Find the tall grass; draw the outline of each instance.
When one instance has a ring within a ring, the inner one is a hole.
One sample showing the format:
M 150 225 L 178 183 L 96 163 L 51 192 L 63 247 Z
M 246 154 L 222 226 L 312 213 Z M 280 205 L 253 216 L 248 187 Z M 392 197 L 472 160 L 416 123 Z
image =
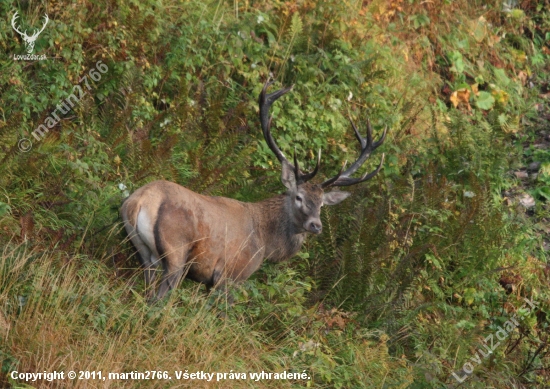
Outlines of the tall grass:
M 3 353 L 9 353 L 10 360 L 4 360 L 3 375 L 14 369 L 21 372 L 64 371 L 84 371 L 121 372 L 155 370 L 168 370 L 172 377 L 177 370 L 217 372 L 253 372 L 267 369 L 265 358 L 277 353 L 282 345 L 275 345 L 269 350 L 262 347 L 260 335 L 233 321 L 221 320 L 213 311 L 206 308 L 204 292 L 197 286 L 185 289 L 179 296 L 174 294 L 165 304 L 150 306 L 132 288 L 132 279 L 115 279 L 108 268 L 96 261 L 57 258 L 50 253 L 27 250 L 23 245 L 4 250 L 1 258 L 0 289 L 0 303 L 3 311 Z M 104 387 L 166 387 L 168 382 L 107 381 Z M 55 382 L 41 382 L 35 387 L 96 387 L 97 383 L 74 380 Z M 282 382 L 260 383 L 259 387 L 290 387 L 292 383 Z M 231 382 L 231 387 L 250 387 L 250 382 Z M 192 387 L 213 387 L 213 383 L 193 382 Z M 172 382 L 177 387 L 184 387 L 191 383 Z
M 330 371 L 337 369 L 353 377 L 376 381 L 393 380 L 395 370 L 395 382 L 410 382 L 410 371 L 405 360 L 392 360 L 382 343 L 363 341 L 353 346 L 348 336 L 343 347 L 338 348 L 316 337 L 317 342 L 302 342 L 306 336 L 313 336 L 322 329 L 326 338 L 331 329 L 307 322 L 301 310 L 293 317 L 285 317 L 268 295 L 260 304 L 266 311 L 239 309 L 248 304 L 242 296 L 246 288 L 237 286 L 237 305 L 228 315 L 224 315 L 226 295 L 220 294 L 207 295 L 199 284 L 187 283 L 165 300 L 154 305 L 148 305 L 142 295 L 141 271 L 127 277 L 116 277 L 112 269 L 98 261 L 39 250 L 24 244 L 10 244 L 4 249 L 0 258 L 0 318 L 2 370 L 0 383 L 22 387 L 10 377 L 11 372 L 100 371 L 104 377 L 109 373 L 157 371 L 167 371 L 173 380 L 69 380 L 26 382 L 31 387 L 83 387 L 185 387 L 280 388 L 304 386 L 309 380 L 217 380 L 176 380 L 175 371 L 219 373 L 252 373 L 303 372 L 322 381 L 331 382 Z M 351 360 L 338 363 L 333 354 L 345 350 Z M 296 285 L 288 285 L 290 291 L 297 292 Z M 258 287 L 252 280 L 248 289 Z

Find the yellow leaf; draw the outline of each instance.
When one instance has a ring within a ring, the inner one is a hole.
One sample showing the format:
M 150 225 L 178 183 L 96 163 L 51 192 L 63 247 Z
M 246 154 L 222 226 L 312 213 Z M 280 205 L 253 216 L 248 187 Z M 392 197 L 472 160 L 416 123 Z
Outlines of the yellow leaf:
M 503 90 L 493 90 L 491 93 L 495 99 L 496 102 L 501 104 L 505 106 L 509 99 L 509 97 L 508 93 Z
M 471 108 L 469 102 L 470 95 L 470 91 L 466 88 L 462 88 L 452 93 L 450 97 L 450 100 L 453 104 L 455 108 L 457 108 L 459 104 L 463 103 L 463 105 L 464 103 L 469 111 Z
M 525 63 L 527 61 L 527 57 L 526 53 L 520 50 L 517 50 L 511 49 L 512 54 L 515 60 L 521 63 Z
M 454 93 L 453 91 L 450 97 L 450 100 L 456 109 L 459 103 L 459 102 L 456 90 Z

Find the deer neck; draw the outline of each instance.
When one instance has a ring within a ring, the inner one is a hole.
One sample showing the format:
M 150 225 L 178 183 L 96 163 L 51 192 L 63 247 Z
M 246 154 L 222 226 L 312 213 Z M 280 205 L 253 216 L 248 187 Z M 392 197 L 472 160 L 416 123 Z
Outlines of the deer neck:
M 286 195 L 279 195 L 255 204 L 256 211 L 256 224 L 265 248 L 265 258 L 271 261 L 276 262 L 284 260 L 293 256 L 300 250 L 306 234 L 296 228 L 292 220 L 290 198 Z

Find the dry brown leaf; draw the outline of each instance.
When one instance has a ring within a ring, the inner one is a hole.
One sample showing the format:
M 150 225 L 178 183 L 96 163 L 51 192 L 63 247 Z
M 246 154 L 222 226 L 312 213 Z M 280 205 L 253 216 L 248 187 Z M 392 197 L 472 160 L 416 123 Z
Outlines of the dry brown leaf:
M 518 74 L 518 77 L 521 82 L 522 85 L 525 85 L 528 77 L 526 73 L 522 71 L 521 70 Z

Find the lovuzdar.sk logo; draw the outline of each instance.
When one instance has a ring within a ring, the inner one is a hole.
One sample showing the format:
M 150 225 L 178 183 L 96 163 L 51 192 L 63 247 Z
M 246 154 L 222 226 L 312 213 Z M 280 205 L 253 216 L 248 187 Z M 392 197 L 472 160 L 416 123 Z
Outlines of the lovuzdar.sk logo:
M 43 25 L 41 29 L 33 29 L 36 31 L 31 35 L 27 35 L 27 30 L 21 32 L 21 27 L 16 24 L 16 21 L 19 16 L 17 12 L 13 16 L 11 23 L 14 30 L 22 37 L 27 53 L 26 55 L 14 55 L 14 60 L 42 60 L 46 59 L 45 54 L 37 55 L 33 54 L 35 43 L 40 34 L 43 32 L 49 20 L 47 14 L 44 15 L 44 21 Z

